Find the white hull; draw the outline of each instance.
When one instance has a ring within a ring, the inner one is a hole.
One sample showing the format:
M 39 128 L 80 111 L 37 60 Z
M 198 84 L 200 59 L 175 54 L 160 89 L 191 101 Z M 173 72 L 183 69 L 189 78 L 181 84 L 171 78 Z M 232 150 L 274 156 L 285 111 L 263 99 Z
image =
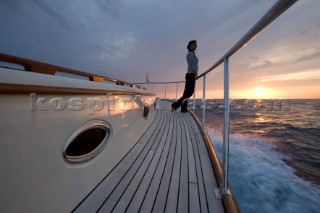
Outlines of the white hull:
M 35 94 L 1 94 L 0 99 L 1 118 L 0 129 L 0 165 L 1 171 L 0 200 L 1 212 L 60 212 L 70 212 L 82 201 L 128 152 L 149 126 L 154 117 L 152 110 L 148 119 L 143 118 L 140 104 L 140 100 L 151 105 L 154 101 L 154 97 L 140 95 L 136 96 L 130 95 L 107 95 Z M 80 164 L 73 164 L 66 161 L 63 156 L 63 152 L 71 135 L 87 123 L 97 121 L 104 121 L 111 126 L 111 138 L 104 149 L 95 158 Z M 8 82 L 12 84 L 17 76 L 28 74 L 28 78 L 19 77 L 16 83 L 22 85 L 29 83 L 36 85 L 41 84 L 45 85 L 66 83 L 65 86 L 80 85 L 86 88 L 97 88 L 98 83 L 52 76 L 1 69 L 1 83 Z M 104 85 L 106 89 L 123 90 L 121 86 Z M 137 91 L 131 88 L 123 88 L 127 91 Z

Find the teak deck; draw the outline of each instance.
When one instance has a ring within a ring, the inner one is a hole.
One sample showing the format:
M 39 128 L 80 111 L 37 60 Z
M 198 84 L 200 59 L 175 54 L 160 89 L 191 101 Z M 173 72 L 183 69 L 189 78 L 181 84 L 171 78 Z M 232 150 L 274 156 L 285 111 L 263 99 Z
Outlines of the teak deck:
M 156 115 L 152 124 L 136 144 L 122 160 L 104 179 L 83 201 L 73 212 L 184 212 L 182 213 L 190 212 L 194 213 L 199 212 L 224 212 L 221 200 L 214 197 L 214 189 L 217 185 L 205 143 L 200 130 L 190 113 L 170 112 L 170 102 L 166 101 L 161 101 L 159 110 L 155 111 Z

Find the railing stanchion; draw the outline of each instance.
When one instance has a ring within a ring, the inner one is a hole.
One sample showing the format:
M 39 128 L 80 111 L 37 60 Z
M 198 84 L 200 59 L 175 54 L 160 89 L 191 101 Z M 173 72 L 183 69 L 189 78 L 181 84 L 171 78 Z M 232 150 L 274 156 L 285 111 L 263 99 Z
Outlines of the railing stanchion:
M 176 100 L 179 100 L 177 99 L 178 91 L 178 84 L 180 83 L 176 83 Z
M 205 117 L 206 101 L 206 75 L 203 75 L 203 94 L 202 105 L 203 109 L 202 110 L 202 129 L 205 129 Z
M 222 192 L 223 194 L 228 193 L 228 182 L 229 152 L 229 59 L 226 57 L 224 60 L 224 111 L 225 109 L 224 116 L 224 125 L 223 146 L 223 177 Z
M 167 82 L 165 85 L 165 93 L 164 97 L 166 100 L 167 87 Z

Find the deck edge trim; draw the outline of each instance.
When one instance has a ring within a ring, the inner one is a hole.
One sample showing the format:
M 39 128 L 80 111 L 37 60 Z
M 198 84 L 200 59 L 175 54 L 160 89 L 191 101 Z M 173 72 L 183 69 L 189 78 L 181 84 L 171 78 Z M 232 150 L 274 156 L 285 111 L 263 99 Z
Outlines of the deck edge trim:
M 205 142 L 206 146 L 210 159 L 215 175 L 217 182 L 218 186 L 222 185 L 222 179 L 223 181 L 222 174 L 222 166 L 216 151 L 208 134 L 206 130 L 202 128 L 202 127 L 201 123 L 196 115 L 189 109 L 188 110 L 192 116 L 201 132 L 202 135 Z M 231 195 L 223 195 L 222 198 L 224 208 L 225 212 L 230 213 L 239 213 L 241 212 L 233 193 L 230 184 L 229 186 L 231 193 Z

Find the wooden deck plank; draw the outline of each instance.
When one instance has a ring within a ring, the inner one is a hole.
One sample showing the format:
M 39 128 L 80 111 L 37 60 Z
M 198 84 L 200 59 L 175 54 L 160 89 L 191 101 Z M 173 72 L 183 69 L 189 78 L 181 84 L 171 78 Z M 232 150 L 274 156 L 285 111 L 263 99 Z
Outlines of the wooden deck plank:
M 154 202 L 153 212 L 164 212 L 167 200 L 167 196 L 168 196 L 170 182 L 173 168 L 174 158 L 176 150 L 177 134 L 177 125 L 176 116 L 173 112 L 172 117 L 173 125 L 172 130 L 172 134 L 170 148 L 166 162 L 163 174 L 156 199 L 155 204 Z
M 117 185 L 121 180 L 133 163 L 137 158 L 141 152 L 145 147 L 145 146 L 151 139 L 152 135 L 156 134 L 160 129 L 163 121 L 163 117 L 157 113 L 153 122 L 142 137 L 132 149 L 117 166 L 117 172 L 111 171 L 109 174 L 97 187 L 98 190 L 94 190 L 81 204 L 78 208 L 74 210 L 74 212 L 81 213 L 81 212 L 85 213 L 93 211 L 97 211 L 106 199 L 112 192 Z
M 222 211 L 223 213 L 223 208 L 221 200 L 216 198 L 214 192 L 214 188 L 217 188 L 217 183 L 216 183 L 211 163 L 209 156 L 208 157 L 206 146 L 199 129 L 195 122 L 190 119 L 190 121 L 193 125 L 193 129 L 195 130 L 195 134 L 197 135 L 197 139 L 199 140 L 198 147 L 201 164 L 203 174 L 203 178 L 205 186 L 206 195 L 208 206 L 208 208 L 209 212 L 213 212 Z
M 189 180 L 190 183 L 197 183 L 197 178 L 195 162 L 195 158 L 192 143 L 194 143 L 195 142 L 193 138 L 191 136 L 193 133 L 192 129 L 190 128 L 189 121 L 187 118 L 188 115 L 187 114 L 183 114 L 182 117 L 183 120 L 185 125 L 186 137 L 187 140 L 188 154 Z
M 114 207 L 134 177 L 145 158 L 149 152 L 154 143 L 156 143 L 162 136 L 162 134 L 165 128 L 165 125 L 161 125 L 161 127 L 157 135 L 152 135 L 151 139 L 151 143 L 147 143 L 146 148 L 141 153 L 138 158 L 126 174 L 107 200 L 106 200 L 101 209 L 101 212 L 111 212 Z M 167 119 L 165 115 L 162 116 L 164 116 L 163 123 L 166 123 L 166 119 Z
M 170 131 L 168 133 L 167 137 L 162 139 L 164 144 L 165 142 L 165 146 L 162 153 L 161 152 L 161 157 L 156 168 L 154 168 L 154 174 L 152 178 L 152 180 L 147 191 L 145 198 L 142 204 L 141 209 L 143 209 L 143 212 L 151 212 L 159 189 L 161 178 L 162 178 L 164 169 L 169 151 L 172 136 L 173 124 L 172 116 L 167 115 L 170 117 L 169 123 L 167 123 L 167 127 L 168 126 Z
M 181 160 L 181 165 L 180 170 L 181 168 L 180 179 L 179 193 L 178 208 L 178 212 L 182 212 L 183 213 L 188 212 L 189 204 L 189 182 L 188 161 L 188 151 L 186 135 L 186 127 L 183 119 L 183 115 L 179 113 L 179 119 L 181 123 L 181 128 L 182 132 L 181 137 L 181 153 L 182 151 Z
M 121 213 L 126 211 L 127 206 L 131 199 L 133 193 L 134 193 L 137 186 L 140 182 L 142 177 L 145 173 L 151 162 L 154 156 L 155 151 L 153 150 L 149 150 L 148 154 L 144 160 L 128 186 L 125 190 L 120 196 L 115 194 L 114 199 L 116 200 L 113 202 L 117 202 L 115 207 L 112 209 L 113 205 L 110 205 L 110 201 L 113 197 L 109 198 L 107 203 L 101 207 L 100 212 L 110 212 Z M 118 193 L 121 193 L 120 189 Z M 122 186 L 125 187 L 125 185 Z
M 215 179 L 211 165 L 210 158 L 202 153 L 206 152 L 206 148 L 205 144 L 200 142 L 199 145 L 199 150 L 202 168 L 206 168 L 202 170 L 203 172 L 204 181 L 205 185 L 207 200 L 209 212 L 214 212 L 218 205 L 218 201 L 217 203 L 214 201 L 218 200 L 215 198 L 214 192 L 214 188 L 217 188 L 217 184 L 211 180 L 215 180 Z M 221 200 L 219 200 L 219 201 L 221 205 Z
M 176 144 L 176 148 L 175 152 L 174 161 L 170 183 L 168 196 L 167 197 L 167 201 L 165 211 L 166 212 L 170 213 L 171 212 L 176 212 L 177 209 L 179 188 L 180 182 L 180 173 L 181 153 L 181 140 L 182 142 L 181 135 L 181 123 L 178 118 L 179 118 L 178 114 L 176 114 L 177 122 L 177 127 L 176 131 L 177 133 Z
M 188 150 L 189 178 L 189 211 L 192 212 L 196 212 L 200 211 L 200 203 L 199 192 L 198 187 L 199 187 L 196 168 L 195 159 L 193 148 L 193 143 L 197 143 L 194 137 L 190 136 L 193 134 L 193 130 L 190 128 L 189 121 L 187 118 L 189 114 L 183 114 L 182 117 L 184 124 L 185 124 L 186 140 L 188 146 Z
M 193 127 L 194 124 L 189 120 L 192 119 L 190 115 L 187 118 L 189 126 L 191 132 L 191 136 L 193 143 L 192 143 L 194 151 L 194 155 L 195 159 L 196 169 L 198 184 L 198 191 L 200 202 L 200 206 L 201 212 L 206 213 L 208 212 L 208 209 L 205 188 L 203 179 L 202 170 L 199 153 L 198 148 L 199 139 L 197 137 L 194 126 Z
M 159 160 L 162 155 L 162 154 L 166 152 L 166 146 L 170 143 L 166 143 L 168 135 L 170 135 L 170 131 L 172 131 L 169 125 L 166 125 L 166 130 L 165 130 L 158 147 L 157 146 L 156 152 L 148 169 L 139 186 L 136 190 L 135 192 L 130 198 L 129 202 L 124 203 L 122 202 L 121 205 L 125 205 L 129 207 L 127 207 L 127 212 L 138 212 L 141 207 L 142 200 L 146 197 L 146 193 L 155 173 L 158 168 Z M 124 199 L 122 198 L 121 198 L 121 202 Z M 167 114 L 169 113 L 164 113 Z
M 189 182 L 189 190 L 190 194 L 189 207 L 189 212 L 194 213 L 200 213 L 201 211 L 201 209 L 199 201 L 198 187 L 197 183 L 195 183 Z
M 211 164 L 201 132 L 190 113 L 171 112 L 171 103 L 167 101 L 160 101 L 160 110 L 157 110 L 154 121 L 145 133 L 136 144 L 117 166 L 113 169 L 92 193 L 78 207 L 74 212 L 118 212 L 217 212 L 223 212 L 222 202 L 214 197 L 214 188 L 216 184 Z

